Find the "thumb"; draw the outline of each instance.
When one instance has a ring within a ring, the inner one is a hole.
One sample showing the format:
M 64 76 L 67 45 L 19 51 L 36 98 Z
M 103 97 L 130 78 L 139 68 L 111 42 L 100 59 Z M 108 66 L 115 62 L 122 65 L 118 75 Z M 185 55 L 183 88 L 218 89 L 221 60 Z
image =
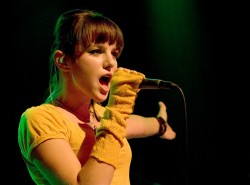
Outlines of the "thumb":
M 166 113 L 167 109 L 167 108 L 165 104 L 161 101 L 158 102 L 159 107 L 159 111 L 157 116 L 161 116 L 166 122 L 167 120 L 167 111 Z

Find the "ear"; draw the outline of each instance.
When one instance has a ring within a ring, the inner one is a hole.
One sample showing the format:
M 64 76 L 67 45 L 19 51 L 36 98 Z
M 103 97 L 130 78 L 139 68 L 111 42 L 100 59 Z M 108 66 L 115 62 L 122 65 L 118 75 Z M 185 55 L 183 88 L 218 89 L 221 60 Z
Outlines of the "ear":
M 61 50 L 57 50 L 54 55 L 54 60 L 55 64 L 60 70 L 64 71 L 68 71 L 70 68 L 70 64 L 69 66 L 66 58 L 64 54 Z

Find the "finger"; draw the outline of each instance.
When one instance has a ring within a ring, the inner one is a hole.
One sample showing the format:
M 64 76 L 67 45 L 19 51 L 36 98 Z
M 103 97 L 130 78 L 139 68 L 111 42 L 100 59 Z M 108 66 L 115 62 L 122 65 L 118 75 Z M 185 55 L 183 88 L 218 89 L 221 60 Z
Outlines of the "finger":
M 165 103 L 164 103 L 161 101 L 158 102 L 158 103 L 160 111 L 163 112 L 165 112 L 167 108 L 166 107 Z
M 165 104 L 164 103 L 160 101 L 159 103 L 158 101 L 159 109 L 158 116 L 162 116 L 160 117 L 164 118 L 165 121 L 167 119 L 167 115 L 166 110 L 167 109 Z

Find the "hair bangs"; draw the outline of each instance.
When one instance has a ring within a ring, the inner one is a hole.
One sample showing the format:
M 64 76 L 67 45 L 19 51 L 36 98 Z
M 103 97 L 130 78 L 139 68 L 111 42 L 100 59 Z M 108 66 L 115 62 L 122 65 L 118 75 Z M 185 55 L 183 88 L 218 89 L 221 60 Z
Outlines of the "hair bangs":
M 86 50 L 89 46 L 90 48 L 91 43 L 95 43 L 97 44 L 104 43 L 108 42 L 110 45 L 115 44 L 120 53 L 122 52 L 124 45 L 124 40 L 122 32 L 120 29 L 115 23 L 108 19 L 100 16 L 95 16 L 88 19 L 86 20 L 82 27 L 81 32 L 79 32 L 81 39 L 79 39 L 79 41 L 81 40 L 81 44 Z

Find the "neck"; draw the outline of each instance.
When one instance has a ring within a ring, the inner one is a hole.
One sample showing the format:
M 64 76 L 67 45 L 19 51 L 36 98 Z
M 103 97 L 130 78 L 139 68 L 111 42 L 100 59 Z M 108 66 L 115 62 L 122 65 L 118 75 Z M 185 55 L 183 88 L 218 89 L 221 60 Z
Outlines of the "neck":
M 80 120 L 87 123 L 90 122 L 90 113 L 91 103 L 85 104 L 84 103 L 80 105 L 79 104 L 75 105 L 67 103 L 67 102 L 60 99 L 54 99 L 52 103 L 53 104 L 62 108 L 73 114 Z

